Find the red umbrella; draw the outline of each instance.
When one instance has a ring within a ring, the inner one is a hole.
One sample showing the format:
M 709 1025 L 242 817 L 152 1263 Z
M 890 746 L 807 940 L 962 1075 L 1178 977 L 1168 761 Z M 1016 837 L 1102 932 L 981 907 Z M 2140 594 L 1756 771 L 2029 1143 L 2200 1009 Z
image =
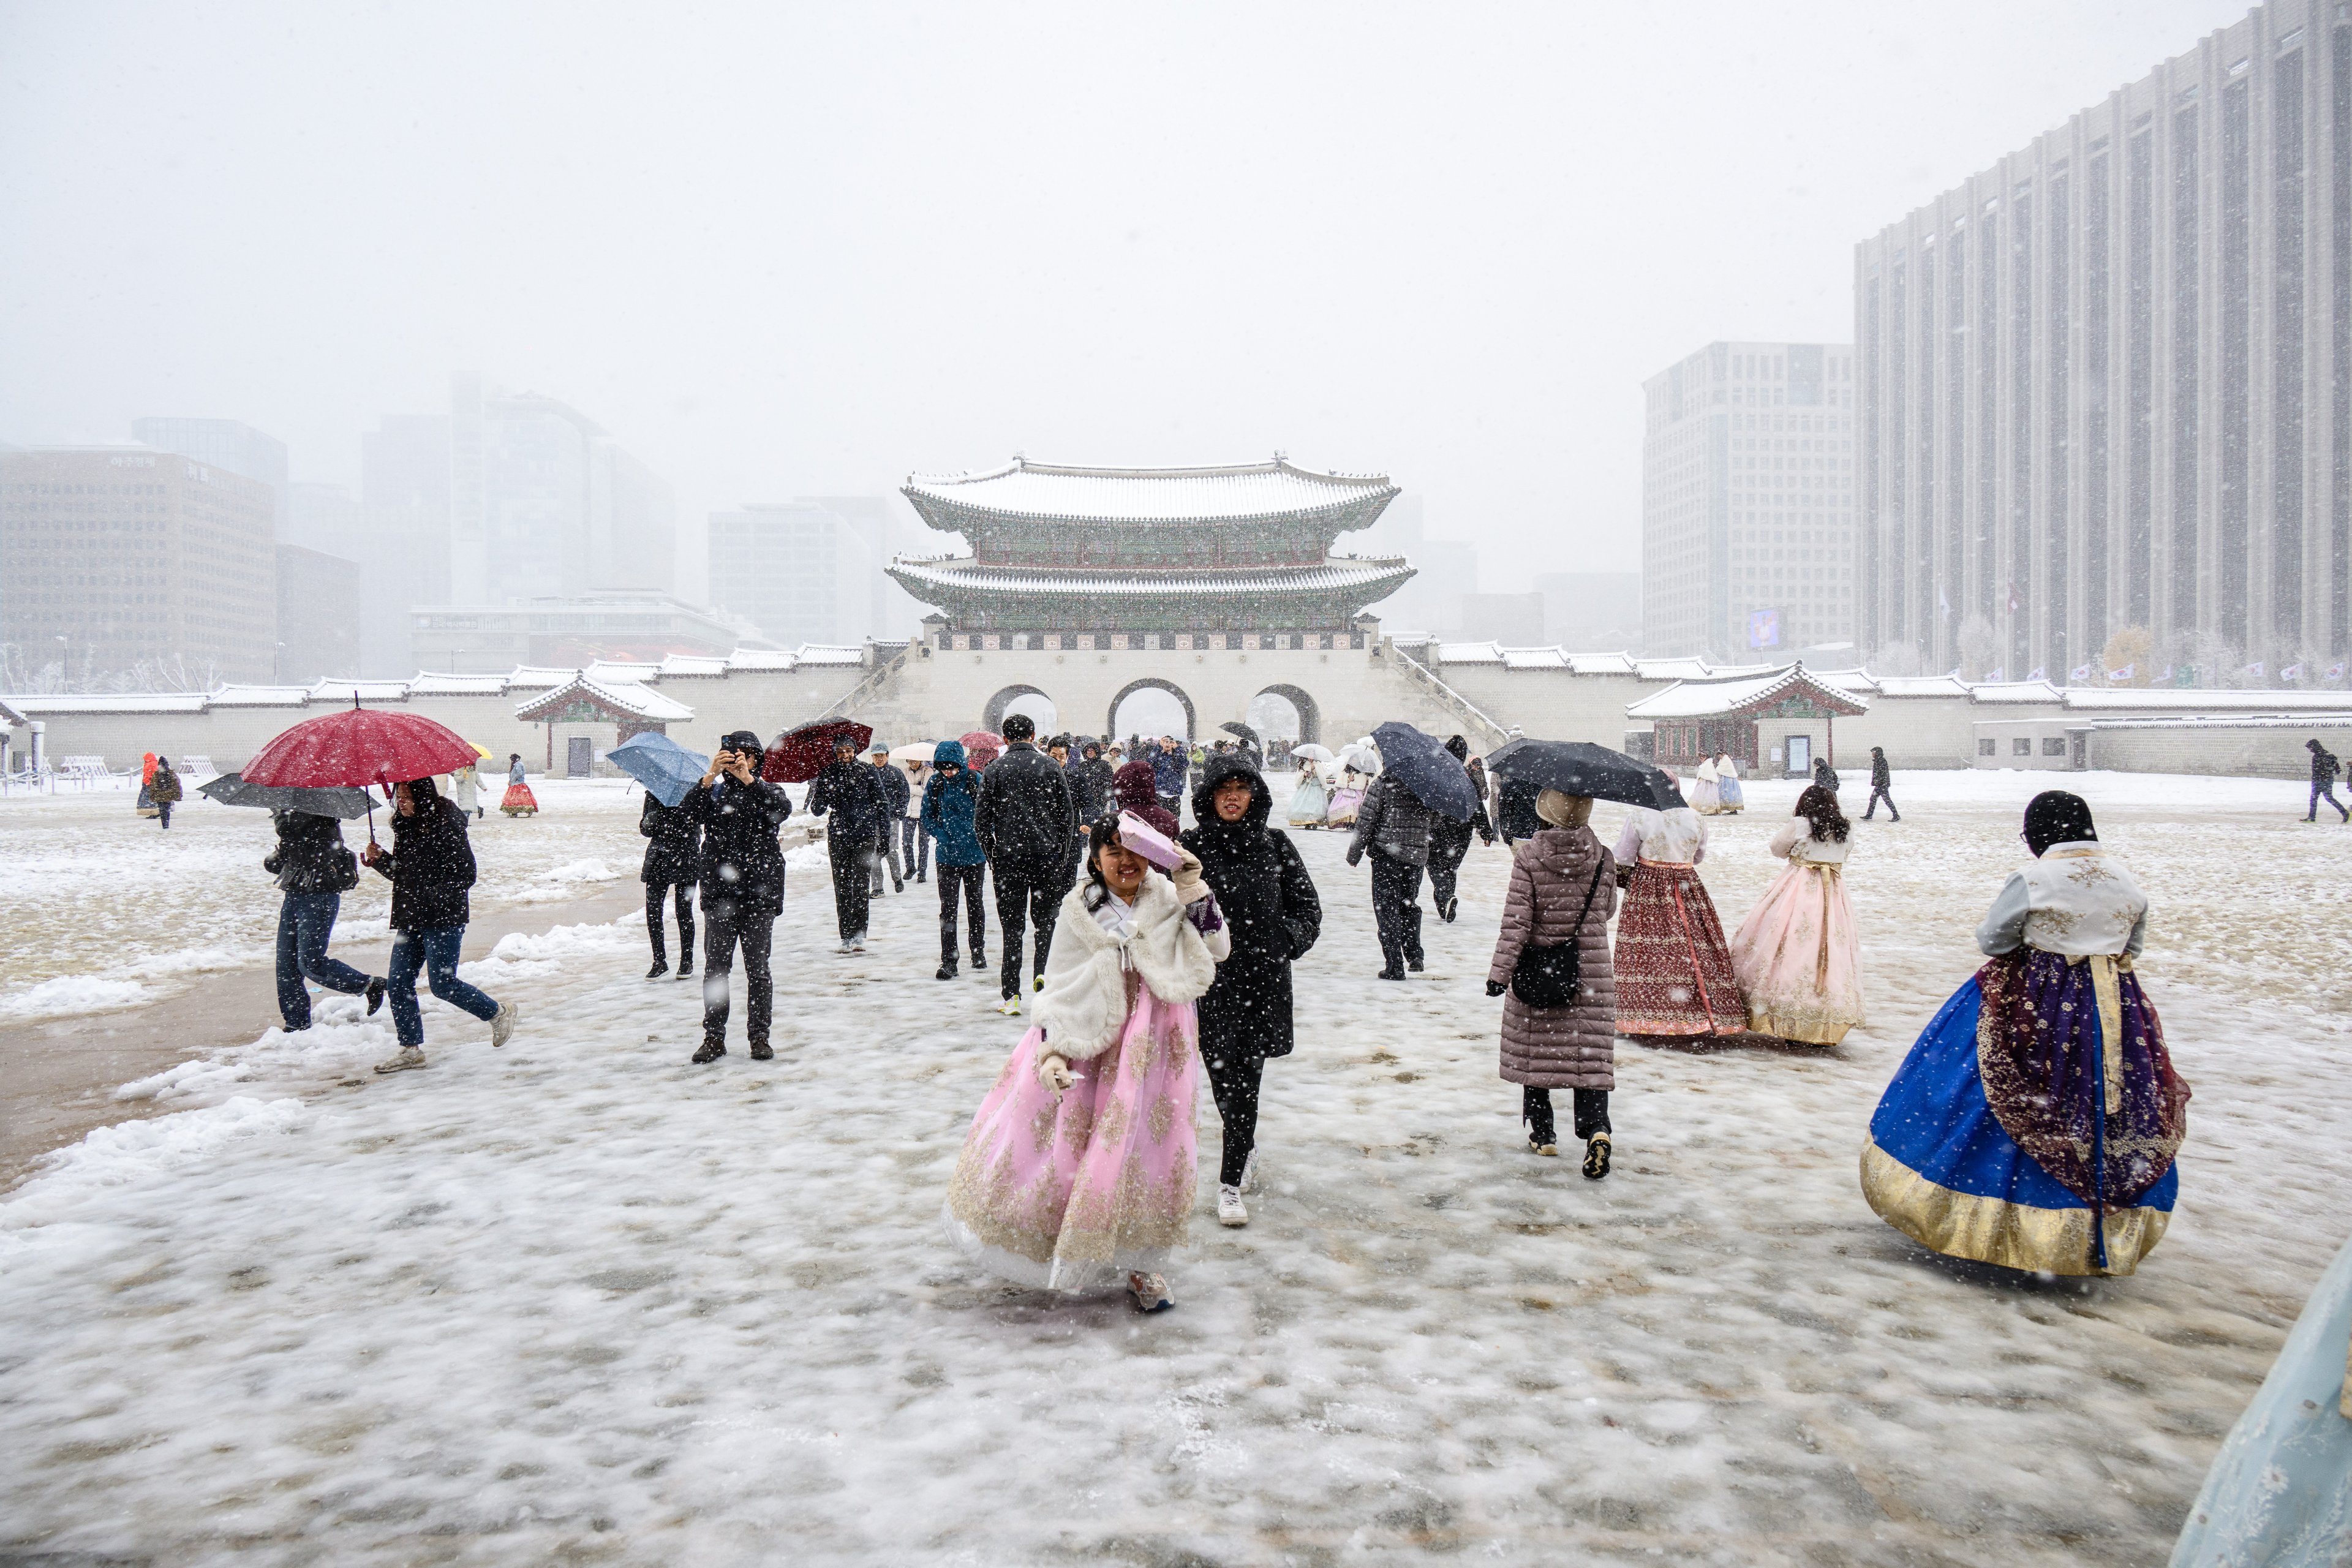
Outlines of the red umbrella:
M 266 744 L 242 770 L 247 782 L 271 787 L 322 788 L 385 785 L 456 772 L 480 760 L 473 745 L 442 724 L 415 713 L 359 708 L 310 719 L 290 728 Z
M 766 752 L 761 775 L 769 783 L 807 783 L 834 762 L 837 746 L 845 741 L 862 755 L 874 734 L 870 726 L 848 720 L 818 720 L 785 732 Z
M 992 731 L 978 731 L 963 734 L 959 738 L 966 750 L 968 765 L 975 772 L 982 771 L 1004 751 L 1006 743 L 1001 735 Z

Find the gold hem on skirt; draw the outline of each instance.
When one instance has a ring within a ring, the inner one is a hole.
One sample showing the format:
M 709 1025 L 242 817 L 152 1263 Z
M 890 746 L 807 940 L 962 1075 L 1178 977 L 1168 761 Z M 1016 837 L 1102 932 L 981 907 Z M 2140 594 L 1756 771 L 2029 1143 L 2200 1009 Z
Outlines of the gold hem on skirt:
M 2021 1270 L 2068 1276 L 2130 1275 L 2161 1238 L 2170 1220 L 2168 1212 L 2146 1206 L 2109 1212 L 2105 1229 L 2108 1267 L 2103 1270 L 2093 1262 L 2092 1234 L 2093 1213 L 2089 1208 L 2047 1209 L 1955 1192 L 1924 1177 L 1866 1139 L 1861 1157 L 1861 1182 L 1864 1196 L 1882 1219 L 1919 1244 L 1945 1255 Z

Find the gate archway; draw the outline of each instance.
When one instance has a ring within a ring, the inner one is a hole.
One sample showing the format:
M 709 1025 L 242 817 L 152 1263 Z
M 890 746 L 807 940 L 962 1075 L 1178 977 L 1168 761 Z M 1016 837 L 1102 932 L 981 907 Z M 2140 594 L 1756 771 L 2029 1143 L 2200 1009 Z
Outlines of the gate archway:
M 1000 734 L 1004 716 L 1018 704 L 1021 710 L 1036 718 L 1039 706 L 1050 710 L 1049 717 L 1038 718 L 1037 729 L 1041 738 L 1052 732 L 1058 721 L 1058 707 L 1049 694 L 1032 685 L 1015 684 L 1002 689 L 990 698 L 983 710 L 982 729 Z M 1034 702 L 1022 702 L 1024 698 L 1035 699 Z
M 1123 740 L 1124 732 L 1118 729 L 1118 715 L 1122 704 L 1139 692 L 1155 689 L 1168 693 L 1181 706 L 1184 719 L 1184 738 L 1188 740 L 1199 734 L 1197 712 L 1189 694 L 1172 682 L 1157 677 L 1145 677 L 1129 683 L 1111 699 L 1107 710 L 1105 735 Z
M 1296 743 L 1320 743 L 1321 727 L 1319 709 L 1314 698 L 1301 688 L 1284 683 L 1276 683 L 1262 689 L 1253 699 L 1246 721 L 1264 734 L 1268 732 L 1269 726 L 1259 722 L 1259 710 L 1264 699 L 1274 697 L 1286 701 L 1296 713 L 1297 732 Z

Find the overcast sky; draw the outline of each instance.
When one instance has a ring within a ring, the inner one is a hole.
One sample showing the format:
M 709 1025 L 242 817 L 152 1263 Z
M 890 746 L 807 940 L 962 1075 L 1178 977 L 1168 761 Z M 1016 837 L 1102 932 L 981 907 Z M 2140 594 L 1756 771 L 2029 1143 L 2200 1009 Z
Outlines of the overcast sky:
M 574 403 L 673 481 L 684 533 L 738 501 L 895 488 L 907 473 L 992 466 L 1009 457 L 1150 465 L 1263 459 L 1386 474 L 1424 497 L 1429 532 L 1478 542 L 1486 588 L 1516 587 L 1526 571 L 1638 566 L 1642 379 L 1717 337 L 1849 341 L 1853 243 L 2246 11 L 2229 0 L 1624 5 L 735 5 L 0 3 L 0 438 L 24 444 L 123 438 L 139 415 L 236 416 L 287 440 L 296 479 L 357 483 L 359 434 L 378 413 L 443 410 L 453 367 Z

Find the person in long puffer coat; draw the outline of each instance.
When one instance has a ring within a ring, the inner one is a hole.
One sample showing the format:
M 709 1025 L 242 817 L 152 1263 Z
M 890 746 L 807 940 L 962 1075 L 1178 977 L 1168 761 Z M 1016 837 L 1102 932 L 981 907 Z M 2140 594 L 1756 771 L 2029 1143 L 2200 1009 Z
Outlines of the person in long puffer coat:
M 1523 1087 L 1523 1113 L 1534 1153 L 1557 1155 L 1551 1089 L 1572 1089 L 1575 1134 L 1587 1144 L 1582 1171 L 1591 1179 L 1606 1177 L 1612 1158 L 1608 1094 L 1613 1087 L 1615 993 L 1608 923 L 1616 903 L 1614 858 L 1589 829 L 1591 799 L 1546 789 L 1538 795 L 1536 809 L 1547 827 L 1517 846 L 1507 902 L 1486 985 L 1487 994 L 1504 996 L 1500 1077 Z M 1514 971 L 1528 946 L 1558 946 L 1571 942 L 1579 945 L 1579 990 L 1575 1002 L 1561 1007 L 1530 1007 L 1511 988 Z
M 1196 826 L 1182 832 L 1179 841 L 1194 854 L 1231 931 L 1232 950 L 1199 1005 L 1200 1050 L 1224 1129 L 1219 1196 L 1219 1221 L 1231 1227 L 1248 1224 L 1244 1194 L 1255 1185 L 1257 1110 L 1264 1062 L 1293 1051 L 1291 963 L 1308 951 L 1320 932 L 1320 899 L 1288 834 L 1267 826 L 1273 795 L 1250 756 L 1237 750 L 1212 755 L 1192 800 Z
M 666 894 L 673 897 L 681 952 L 677 977 L 682 980 L 694 975 L 696 931 L 694 898 L 698 877 L 701 828 L 682 800 L 678 806 L 667 806 L 648 791 L 641 808 L 640 834 L 649 840 L 640 869 L 646 890 L 646 913 L 653 959 L 646 979 L 657 979 L 668 972 L 665 941 L 663 905 Z

